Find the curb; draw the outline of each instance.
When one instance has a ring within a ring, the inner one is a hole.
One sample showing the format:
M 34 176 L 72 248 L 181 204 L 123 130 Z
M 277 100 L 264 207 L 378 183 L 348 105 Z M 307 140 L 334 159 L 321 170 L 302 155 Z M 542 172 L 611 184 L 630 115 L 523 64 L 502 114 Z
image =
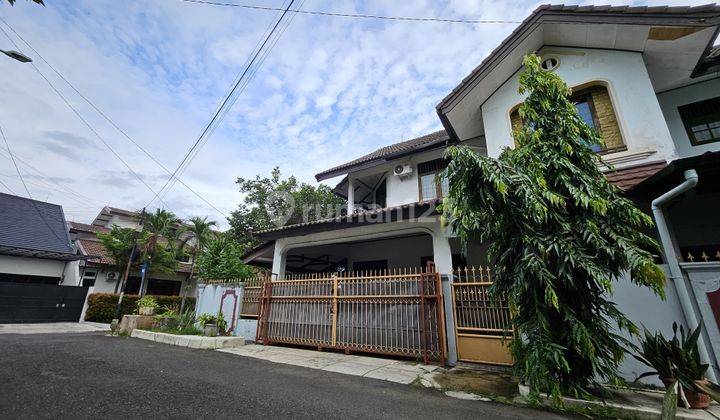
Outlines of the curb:
M 567 406 L 586 407 L 591 406 L 611 408 L 627 415 L 632 418 L 641 419 L 650 419 L 654 420 L 659 419 L 662 413 L 661 409 L 647 406 L 639 407 L 601 401 L 592 401 L 563 397 L 563 401 Z M 712 414 L 705 410 L 689 410 L 678 407 L 675 418 L 678 420 L 694 420 L 717 419 Z M 519 392 L 522 397 L 527 397 L 529 394 L 529 387 L 525 385 L 519 384 Z M 548 407 L 553 407 L 550 399 L 544 396 L 540 396 L 541 400 L 541 405 Z
M 214 349 L 233 348 L 242 346 L 246 343 L 243 337 L 208 337 L 192 335 L 179 335 L 135 329 L 131 333 L 130 337 L 166 344 L 197 349 Z

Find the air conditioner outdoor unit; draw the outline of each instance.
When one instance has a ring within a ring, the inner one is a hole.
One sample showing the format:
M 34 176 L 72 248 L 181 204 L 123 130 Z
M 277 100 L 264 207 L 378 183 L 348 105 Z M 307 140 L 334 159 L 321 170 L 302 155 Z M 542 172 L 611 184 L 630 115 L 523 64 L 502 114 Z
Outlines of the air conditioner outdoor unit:
M 403 178 L 405 178 L 411 175 L 413 171 L 412 170 L 412 166 L 408 164 L 400 164 L 395 166 L 394 171 L 394 175 Z
M 111 271 L 112 272 L 108 272 L 106 277 L 108 281 L 114 281 L 118 279 L 119 277 L 119 272 Z

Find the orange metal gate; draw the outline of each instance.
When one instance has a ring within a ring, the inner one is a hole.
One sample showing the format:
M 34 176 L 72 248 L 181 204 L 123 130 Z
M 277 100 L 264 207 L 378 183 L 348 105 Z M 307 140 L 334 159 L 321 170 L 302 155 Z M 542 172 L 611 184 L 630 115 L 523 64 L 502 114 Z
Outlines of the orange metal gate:
M 490 268 L 467 268 L 454 271 L 452 289 L 456 331 L 456 339 L 458 350 L 458 359 L 463 361 L 505 365 L 513 365 L 513 360 L 508 349 L 508 345 L 513 333 L 510 318 L 510 313 L 507 303 L 504 299 L 494 300 L 490 298 L 489 289 L 492 284 Z
M 259 324 L 256 340 L 265 344 L 280 343 L 304 345 L 323 348 L 396 355 L 443 363 L 445 359 L 445 336 L 442 291 L 439 274 L 434 272 L 434 267 L 425 271 L 392 269 L 375 272 L 351 273 L 326 273 L 310 275 L 265 283 L 262 292 Z

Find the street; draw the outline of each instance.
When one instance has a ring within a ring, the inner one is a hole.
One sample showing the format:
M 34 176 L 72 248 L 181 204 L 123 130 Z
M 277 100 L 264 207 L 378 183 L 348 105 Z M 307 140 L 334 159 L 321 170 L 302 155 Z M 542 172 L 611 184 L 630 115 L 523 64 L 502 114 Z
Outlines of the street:
M 195 350 L 159 344 L 132 338 L 108 337 L 102 333 L 62 334 L 0 334 L 0 418 L 119 418 L 226 418 L 230 417 L 311 418 L 502 418 L 561 418 L 555 414 L 493 403 L 461 400 L 448 397 L 437 391 L 383 381 L 269 362 L 213 351 Z

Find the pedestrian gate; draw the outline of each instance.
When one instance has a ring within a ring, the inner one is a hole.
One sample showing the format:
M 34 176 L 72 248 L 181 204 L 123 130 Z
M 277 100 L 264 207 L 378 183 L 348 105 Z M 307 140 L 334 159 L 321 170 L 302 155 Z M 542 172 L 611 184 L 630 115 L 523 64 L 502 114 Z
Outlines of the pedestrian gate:
M 256 341 L 266 344 L 281 343 L 312 346 L 320 349 L 329 348 L 412 357 L 427 363 L 431 361 L 443 363 L 446 355 L 442 292 L 439 273 L 434 272 L 434 267 L 430 263 L 427 270 L 395 269 L 356 273 L 325 273 L 287 277 L 283 280 L 264 283 L 262 291 L 258 330 Z
M 467 268 L 454 270 L 452 289 L 456 331 L 456 339 L 458 350 L 458 359 L 462 361 L 485 363 L 503 365 L 512 365 L 513 361 L 509 351 L 508 345 L 513 333 L 510 318 L 510 312 L 505 299 L 492 300 L 489 294 L 489 289 L 492 284 L 490 268 Z

